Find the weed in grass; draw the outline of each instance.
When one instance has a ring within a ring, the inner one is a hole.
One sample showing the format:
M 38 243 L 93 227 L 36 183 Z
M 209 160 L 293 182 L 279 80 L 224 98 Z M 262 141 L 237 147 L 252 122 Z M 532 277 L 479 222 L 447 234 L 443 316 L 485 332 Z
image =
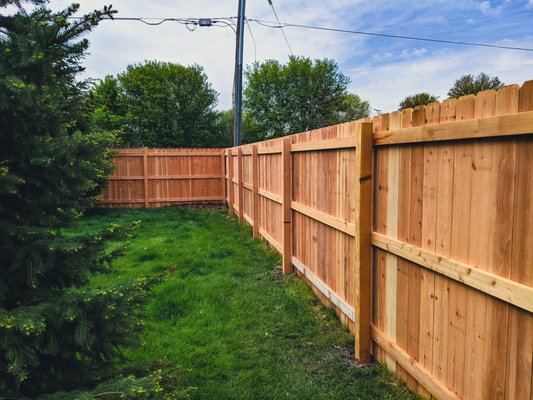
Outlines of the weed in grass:
M 182 388 L 195 387 L 190 396 L 195 399 L 416 399 L 414 395 L 383 367 L 377 365 L 361 367 L 353 358 L 353 337 L 342 327 L 332 311 L 323 307 L 304 282 L 292 276 L 283 276 L 279 268 L 281 258 L 270 250 L 265 243 L 251 238 L 250 229 L 239 225 L 235 218 L 218 211 L 171 208 L 141 210 L 114 210 L 98 211 L 80 221 L 76 229 L 83 230 L 96 229 L 110 222 L 122 224 L 137 220 L 143 221 L 122 256 L 114 262 L 114 272 L 94 278 L 92 285 L 107 281 L 116 281 L 167 271 L 165 279 L 154 288 L 148 303 L 142 312 L 145 318 L 140 346 L 123 350 L 128 362 L 123 368 L 128 371 L 142 371 L 163 359 L 168 363 L 164 369 L 180 368 L 180 384 Z

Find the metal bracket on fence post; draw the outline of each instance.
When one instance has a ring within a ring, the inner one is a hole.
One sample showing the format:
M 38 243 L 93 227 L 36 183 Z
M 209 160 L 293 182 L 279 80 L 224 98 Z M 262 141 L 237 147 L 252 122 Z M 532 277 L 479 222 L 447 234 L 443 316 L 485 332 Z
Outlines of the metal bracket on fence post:
M 354 276 L 355 286 L 354 290 L 355 310 L 355 357 L 362 363 L 369 363 L 371 351 L 371 209 L 372 205 L 373 141 L 372 133 L 373 129 L 373 123 L 358 123 L 356 133 L 355 166 L 356 177 L 355 198 L 355 239 L 356 243 L 355 250 Z

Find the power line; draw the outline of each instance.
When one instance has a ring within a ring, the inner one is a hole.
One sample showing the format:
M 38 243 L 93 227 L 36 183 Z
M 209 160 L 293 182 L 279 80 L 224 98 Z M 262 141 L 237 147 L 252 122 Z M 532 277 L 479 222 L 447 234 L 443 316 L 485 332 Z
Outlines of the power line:
M 249 21 L 245 19 L 246 24 L 249 30 L 250 36 L 252 40 L 254 48 L 254 62 L 257 62 L 257 49 L 255 39 L 250 25 Z
M 294 54 L 290 45 L 287 37 L 283 28 L 283 26 L 281 26 L 279 19 L 273 4 L 272 0 L 268 0 L 268 2 L 271 7 L 279 26 L 280 26 L 282 34 L 283 34 L 285 41 L 288 47 L 291 54 L 291 55 L 295 55 Z
M 246 20 L 269 28 L 280 29 L 284 32 L 282 28 L 289 27 L 344 33 L 387 38 L 411 40 L 437 43 L 480 47 L 502 49 L 507 50 L 524 51 L 533 52 L 533 48 L 518 47 L 461 41 L 456 41 L 410 36 L 351 30 L 301 24 L 283 23 L 256 19 L 248 18 Z M 125 17 L 114 17 L 113 19 L 109 18 L 104 19 L 119 21 L 138 21 L 148 25 L 156 26 L 166 22 L 175 22 L 186 25 L 198 25 L 200 18 L 159 18 Z M 234 21 L 237 17 L 223 17 L 221 18 L 211 18 L 213 25 L 220 24 L 234 29 Z M 82 19 L 82 17 L 69 17 L 69 19 Z
M 353 34 L 400 39 L 412 40 L 430 42 L 448 44 L 482 47 L 521 51 L 529 51 L 533 52 L 533 48 L 529 48 L 506 46 L 471 42 L 446 40 L 400 35 L 351 30 L 326 27 L 307 25 L 302 24 L 282 23 L 278 21 L 277 25 L 275 22 L 256 19 L 249 19 L 250 21 L 255 22 L 261 25 L 269 28 L 280 29 L 283 31 L 283 28 L 288 27 L 302 28 L 309 29 Z
M 191 31 L 195 30 L 199 26 L 203 26 L 200 21 L 202 20 L 210 21 L 211 25 L 204 25 L 206 26 L 229 27 L 236 33 L 234 19 L 233 17 L 207 18 L 155 18 L 133 17 L 114 17 L 112 18 L 103 18 L 104 20 L 119 21 L 135 21 L 143 23 L 150 26 L 159 26 L 166 22 L 175 22 L 186 26 Z M 68 19 L 75 20 L 80 20 L 84 17 L 68 17 Z

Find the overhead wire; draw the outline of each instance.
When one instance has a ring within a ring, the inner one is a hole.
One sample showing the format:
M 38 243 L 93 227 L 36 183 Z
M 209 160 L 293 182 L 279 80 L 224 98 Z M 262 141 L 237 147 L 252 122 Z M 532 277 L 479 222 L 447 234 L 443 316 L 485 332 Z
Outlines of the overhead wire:
M 343 29 L 318 26 L 308 25 L 303 24 L 283 23 L 262 20 L 256 19 L 249 19 L 250 21 L 258 23 L 258 24 L 269 28 L 282 29 L 288 27 L 301 28 L 333 32 L 354 34 L 379 37 L 421 41 L 447 44 L 484 47 L 502 49 L 508 50 L 527 51 L 533 52 L 533 48 L 518 47 L 481 43 L 461 41 L 457 41 L 410 36 L 362 31 Z
M 283 28 L 290 27 L 351 34 L 378 37 L 419 41 L 446 44 L 480 47 L 519 51 L 533 52 L 533 48 L 510 46 L 473 42 L 429 38 L 414 36 L 392 34 L 353 30 L 292 23 L 281 23 L 278 18 L 277 22 L 251 18 L 246 18 L 246 21 L 253 22 L 266 27 L 276 29 L 281 29 L 285 38 L 286 38 Z M 138 21 L 148 25 L 155 26 L 163 24 L 165 22 L 176 22 L 185 25 L 198 25 L 199 18 L 153 18 L 131 17 L 114 17 L 104 19 L 108 20 L 121 21 Z M 236 17 L 223 17 L 221 18 L 211 18 L 214 24 L 226 22 L 222 24 L 235 30 L 233 26 L 229 21 L 233 23 Z M 68 17 L 68 19 L 82 19 L 82 17 Z M 287 39 L 287 44 L 292 54 L 292 50 Z
M 186 26 L 188 30 L 192 31 L 196 30 L 199 25 L 200 18 L 161 18 L 129 17 L 116 17 L 110 18 L 103 18 L 104 20 L 121 21 L 136 21 L 151 26 L 157 26 L 161 25 L 166 22 L 176 22 Z M 206 18 L 211 20 L 213 25 L 211 26 L 224 27 L 229 27 L 235 32 L 235 24 L 232 17 L 223 17 L 219 18 Z M 82 17 L 68 17 L 68 19 L 75 20 L 79 20 L 84 18 Z
M 245 20 L 247 26 L 249 30 L 250 36 L 252 40 L 254 48 L 254 62 L 257 62 L 257 49 L 255 39 L 250 25 L 249 21 Z
M 283 28 L 280 23 L 278 16 L 273 4 L 272 0 L 267 0 L 272 9 L 279 26 L 280 26 L 283 36 L 291 54 L 291 55 L 295 55 L 294 54 L 290 45 L 287 37 Z

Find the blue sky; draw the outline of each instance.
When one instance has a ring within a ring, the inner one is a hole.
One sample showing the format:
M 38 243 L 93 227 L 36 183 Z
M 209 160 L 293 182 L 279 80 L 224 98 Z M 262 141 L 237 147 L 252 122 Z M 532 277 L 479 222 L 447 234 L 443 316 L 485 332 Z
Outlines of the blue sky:
M 386 112 L 395 110 L 405 96 L 421 91 L 427 91 L 444 99 L 448 90 L 460 75 L 484 71 L 491 75 L 497 75 L 507 84 L 520 83 L 533 78 L 533 52 L 524 52 L 438 44 L 434 43 L 372 37 L 292 28 L 286 28 L 285 32 L 295 54 L 315 58 L 332 58 L 337 61 L 342 72 L 351 78 L 350 90 L 371 102 L 373 108 Z M 272 0 L 282 22 L 313 25 L 363 31 L 533 48 L 533 0 L 501 1 L 370 1 L 339 0 L 327 2 L 316 0 Z M 220 93 L 219 109 L 231 108 L 231 95 L 235 40 L 233 30 L 217 28 L 199 28 L 192 33 L 178 23 L 166 23 L 157 27 L 149 27 L 137 22 L 104 22 L 88 37 L 91 42 L 90 54 L 85 61 L 87 77 L 98 78 L 123 71 L 127 65 L 153 59 L 176 62 L 186 65 L 196 63 L 203 66 L 214 88 Z M 122 17 L 228 17 L 237 15 L 237 0 L 164 0 L 160 1 L 114 0 L 113 5 Z M 281 32 L 250 23 L 256 45 L 254 48 L 248 28 L 245 39 L 245 64 L 272 58 L 287 62 L 289 52 Z M 247 0 L 246 17 L 274 21 L 274 16 L 267 0 Z M 100 7 L 110 2 L 81 0 L 82 12 Z M 50 8 L 62 9 L 71 2 L 60 0 L 50 0 Z

